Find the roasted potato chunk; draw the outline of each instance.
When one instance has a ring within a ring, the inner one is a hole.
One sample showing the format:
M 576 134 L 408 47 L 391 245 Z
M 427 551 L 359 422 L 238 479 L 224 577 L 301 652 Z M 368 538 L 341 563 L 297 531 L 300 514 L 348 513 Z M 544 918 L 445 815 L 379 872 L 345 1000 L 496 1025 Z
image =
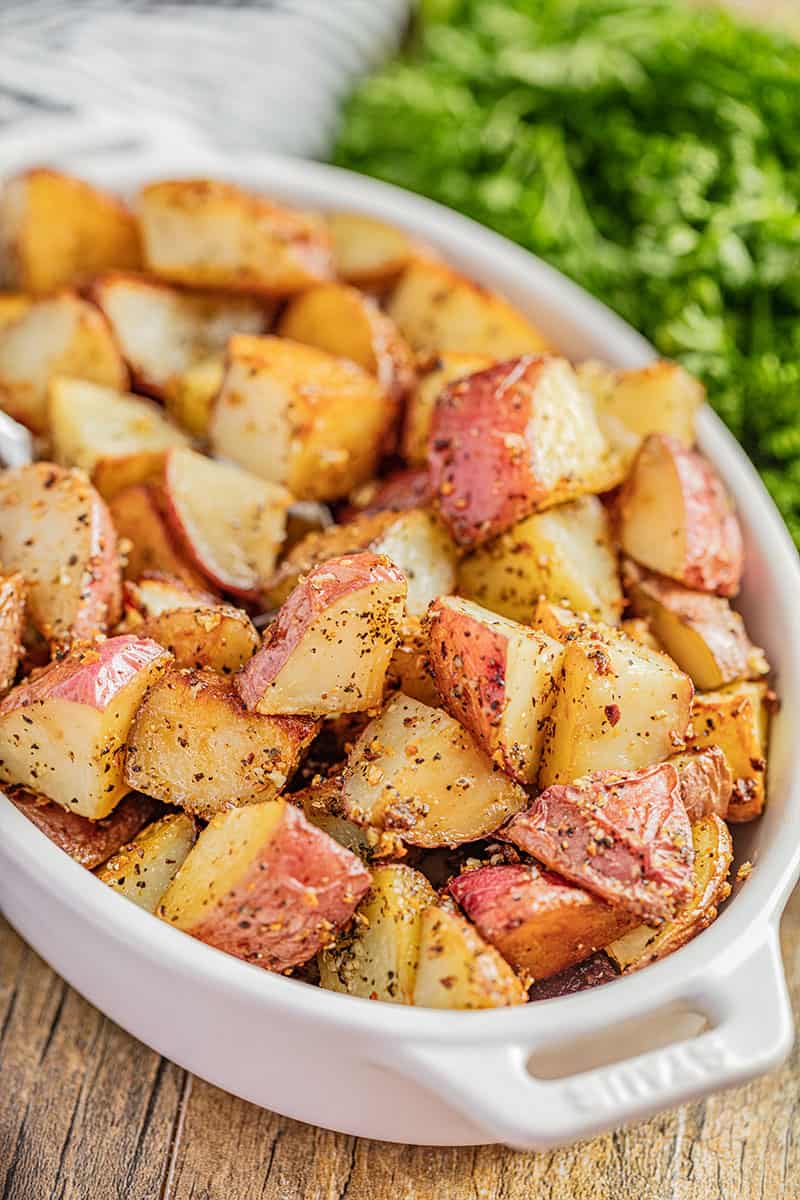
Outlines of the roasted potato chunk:
M 692 731 L 689 744 L 694 747 L 717 746 L 724 753 L 733 775 L 733 789 L 726 817 L 729 824 L 749 821 L 760 815 L 766 802 L 766 763 L 769 718 L 766 704 L 767 688 L 765 683 L 739 682 L 721 690 L 696 695 L 692 710 Z
M 396 278 L 412 257 L 415 243 L 404 231 L 371 217 L 358 213 L 342 211 L 327 214 L 327 223 L 332 245 L 333 260 L 336 276 L 351 283 L 361 285 L 383 284 Z
M 524 790 L 492 765 L 467 730 L 447 714 L 400 694 L 390 700 L 381 714 L 367 725 L 352 749 L 344 776 L 343 810 L 355 823 L 396 834 L 409 844 L 424 847 L 453 846 L 487 836 L 528 803 Z
M 91 820 L 42 797 L 19 789 L 14 789 L 9 797 L 16 807 L 42 832 L 61 849 L 82 866 L 92 870 L 101 865 L 130 841 L 153 819 L 159 806 L 152 798 L 133 792 L 120 802 L 110 815 L 100 820 Z
M 434 500 L 434 496 L 427 467 L 413 468 L 400 468 L 379 479 L 371 480 L 351 493 L 349 506 L 340 511 L 339 519 L 348 522 L 360 515 L 370 515 L 386 512 L 400 512 L 418 508 L 428 508 Z
M 0 578 L 0 696 L 4 695 L 14 682 L 23 648 L 22 643 L 25 624 L 26 588 L 23 576 L 18 573 Z
M 203 438 L 207 436 L 214 404 L 222 386 L 225 372 L 225 356 L 220 354 L 201 359 L 173 378 L 165 385 L 163 399 L 168 413 L 179 426 L 194 437 Z
M 308 787 L 291 795 L 291 801 L 301 806 L 306 819 L 357 855 L 366 863 L 405 857 L 406 851 L 401 841 L 395 836 L 357 825 L 344 815 L 342 800 L 342 774 L 335 774 L 327 778 L 315 778 Z
M 717 746 L 711 746 L 690 750 L 671 757 L 668 761 L 677 769 L 682 799 L 689 819 L 693 823 L 711 815 L 726 818 L 733 788 L 733 774 L 724 752 Z
M 498 951 L 484 940 L 472 925 L 457 913 L 438 906 L 425 909 L 421 919 L 419 962 L 413 998 L 413 1005 L 432 1008 L 461 1010 L 494 1008 L 526 1003 L 526 990 L 521 981 Z
M 27 311 L 34 302 L 34 297 L 22 293 L 10 292 L 0 292 L 0 328 L 15 321 Z
M 185 860 L 195 840 L 196 830 L 194 821 L 184 813 L 166 815 L 143 830 L 135 840 L 115 853 L 97 873 L 101 881 L 148 912 L 155 912 L 172 880 Z
M 594 397 L 600 421 L 605 415 L 619 421 L 639 442 L 650 434 L 661 433 L 677 438 L 689 449 L 695 443 L 695 421 L 697 412 L 705 400 L 705 390 L 700 382 L 677 363 L 659 361 L 642 368 L 616 371 L 594 361 L 578 365 L 577 373 Z
M 180 606 L 143 619 L 140 623 L 133 626 L 138 636 L 152 639 L 170 651 L 179 667 L 210 667 L 224 675 L 232 675 L 244 666 L 259 647 L 260 641 L 256 630 L 245 612 L 230 605 L 196 605 Z
M 419 381 L 409 396 L 405 413 L 401 446 L 402 455 L 409 464 L 416 466 L 427 465 L 428 445 L 431 425 L 437 397 L 447 384 L 490 367 L 494 361 L 488 354 L 468 354 L 452 351 L 432 356 L 419 367 Z
M 321 952 L 319 962 L 321 987 L 330 990 L 392 1003 L 412 1004 L 419 958 L 422 913 L 428 906 L 436 904 L 436 893 L 422 873 L 404 864 L 388 864 L 373 869 L 371 890 L 361 904 L 352 927 L 334 944 Z

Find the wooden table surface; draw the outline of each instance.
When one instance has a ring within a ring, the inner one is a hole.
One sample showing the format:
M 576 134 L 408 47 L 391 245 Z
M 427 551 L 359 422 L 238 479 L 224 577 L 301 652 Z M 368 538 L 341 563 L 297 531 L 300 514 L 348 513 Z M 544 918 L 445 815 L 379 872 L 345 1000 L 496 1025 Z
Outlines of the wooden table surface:
M 786 1066 L 761 1080 L 577 1146 L 548 1153 L 523 1154 L 498 1147 L 451 1149 L 414 1148 L 333 1134 L 266 1112 L 216 1089 L 153 1053 L 101 1015 L 41 961 L 0 918 L 0 1200 L 345 1200 L 585 1200 L 800 1200 L 800 1049 L 795 1048 Z M 796 1015 L 800 1018 L 800 887 L 788 907 L 781 927 L 784 959 Z M 730 7 L 800 31 L 800 0 L 728 0 Z

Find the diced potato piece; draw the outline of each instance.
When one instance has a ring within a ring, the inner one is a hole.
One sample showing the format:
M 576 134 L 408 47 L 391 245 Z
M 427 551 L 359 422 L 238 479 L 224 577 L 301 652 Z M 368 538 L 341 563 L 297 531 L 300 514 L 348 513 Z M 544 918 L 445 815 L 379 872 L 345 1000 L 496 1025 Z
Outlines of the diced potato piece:
M 158 617 L 175 609 L 200 607 L 218 604 L 218 598 L 212 592 L 192 587 L 184 583 L 180 579 L 153 572 L 141 577 L 136 583 L 127 580 L 124 585 L 124 600 L 128 619 L 135 613 L 139 623 L 149 618 Z
M 376 378 L 381 386 L 400 403 L 413 385 L 415 376 L 413 355 L 408 345 L 391 320 L 370 297 L 347 285 L 331 282 L 314 286 L 290 301 L 277 328 L 280 335 L 353 361 Z
M 134 841 L 117 852 L 98 872 L 98 879 L 146 911 L 155 913 L 167 889 L 191 850 L 196 834 L 195 822 L 184 813 L 166 815 L 143 830 Z
M 365 552 L 329 560 L 312 570 L 293 591 L 267 631 L 260 650 L 237 677 L 237 688 L 247 708 L 258 712 L 330 715 L 363 711 L 380 703 L 389 662 L 399 635 L 406 593 L 406 578 L 387 559 Z
M 217 462 L 189 449 L 176 447 L 167 454 L 164 467 L 162 491 L 166 519 L 180 552 L 217 587 L 245 599 L 256 599 L 274 571 L 277 555 L 285 535 L 286 514 L 292 498 L 285 488 L 266 481 L 232 464 Z
M 439 352 L 452 350 L 473 354 L 486 354 L 499 361 L 517 355 L 546 351 L 550 347 L 541 332 L 503 298 L 459 274 L 445 263 L 429 258 L 414 260 L 404 271 L 390 297 L 387 310 L 414 350 Z
M 582 363 L 577 369 L 579 376 L 593 394 L 601 417 L 606 415 L 615 418 L 640 441 L 651 433 L 663 433 L 677 438 L 688 448 L 695 443 L 695 420 L 697 412 L 705 400 L 705 390 L 700 382 L 677 363 L 658 361 L 643 368 L 616 371 L 596 362 Z
M 394 279 L 407 264 L 414 251 L 414 242 L 403 230 L 363 214 L 342 211 L 327 214 L 327 223 L 332 245 L 334 269 L 337 276 L 351 283 L 360 285 L 382 283 Z
M 231 605 L 196 605 L 192 607 L 181 606 L 144 619 L 135 629 L 138 636 L 152 639 L 170 651 L 179 667 L 210 667 L 224 675 L 233 675 L 250 659 L 260 644 L 258 633 L 246 613 Z
M 521 981 L 494 947 L 484 941 L 473 926 L 458 914 L 441 907 L 429 907 L 422 913 L 419 953 L 419 962 L 413 999 L 414 1006 L 442 1009 L 471 1010 L 502 1007 L 526 1003 L 527 993 Z
M 633 611 L 647 619 L 659 643 L 681 669 L 689 675 L 699 690 L 714 690 L 738 679 L 767 672 L 768 666 L 762 652 L 751 643 L 740 614 L 733 610 L 726 599 L 706 592 L 693 591 L 674 581 L 636 568 L 631 563 L 625 574 L 626 589 Z
M 409 464 L 421 466 L 427 464 L 429 434 L 437 397 L 447 384 L 490 367 L 494 360 L 487 354 L 469 354 L 452 351 L 431 357 L 421 370 L 419 381 L 407 401 L 401 447 L 402 455 Z
M 113 273 L 94 281 L 92 297 L 105 315 L 139 390 L 161 398 L 178 379 L 194 365 L 216 354 L 223 354 L 232 334 L 259 334 L 266 331 L 274 313 L 274 304 L 253 298 L 214 292 L 188 292 L 142 276 Z
M 472 552 L 458 567 L 458 589 L 461 594 L 502 615 L 521 622 L 529 622 L 540 595 L 556 602 L 565 602 L 575 610 L 610 624 L 618 623 L 623 604 L 611 527 L 606 508 L 597 497 L 588 495 L 526 518 L 494 540 Z
M 334 939 L 337 930 L 347 924 L 370 885 L 370 875 L 358 858 L 305 820 L 300 810 L 280 799 L 218 814 L 204 830 L 165 895 L 158 913 L 167 921 L 200 940 L 268 970 L 283 971 L 307 961 Z
M 91 820 L 74 812 L 65 810 L 61 805 L 20 789 L 14 789 L 9 797 L 16 807 L 43 833 L 61 849 L 82 866 L 92 870 L 105 862 L 123 846 L 137 836 L 141 829 L 154 818 L 159 807 L 154 799 L 133 792 L 120 802 L 110 815 L 100 820 Z
M 709 746 L 683 752 L 673 756 L 668 760 L 678 772 L 682 798 L 689 820 L 693 823 L 713 814 L 726 818 L 733 787 L 733 775 L 725 754 L 718 746 Z
M 292 802 L 301 805 L 306 819 L 342 845 L 355 853 L 367 864 L 390 858 L 403 858 L 406 853 L 405 847 L 396 836 L 357 825 L 344 815 L 342 804 L 342 775 L 335 775 L 325 779 L 313 781 L 308 787 L 291 795 Z
M 18 573 L 0 577 L 0 696 L 4 695 L 12 685 L 15 679 L 20 658 L 23 651 L 22 641 L 25 625 L 26 585 L 22 575 Z
M 230 459 L 263 478 L 284 485 L 299 499 L 331 500 L 343 497 L 374 474 L 382 451 L 382 440 L 393 419 L 394 404 L 374 378 L 355 364 L 315 348 L 285 338 L 236 336 L 230 339 L 225 379 L 211 417 L 209 436 L 215 454 Z
M 428 508 L 434 500 L 434 496 L 427 467 L 399 468 L 378 479 L 374 479 L 354 490 L 349 499 L 351 504 L 339 513 L 339 520 L 348 522 L 359 515 L 371 515 L 387 511 L 400 512 L 418 508 Z
M 344 776 L 343 811 L 357 823 L 398 834 L 406 843 L 426 847 L 456 845 L 484 837 L 498 829 L 503 822 L 527 805 L 526 792 L 491 764 L 466 729 L 446 713 L 399 694 L 389 701 L 381 714 L 368 724 L 353 748 Z
M 723 751 L 733 774 L 733 790 L 726 816 L 728 823 L 746 822 L 760 816 L 766 802 L 766 782 L 768 733 L 767 686 L 762 682 L 738 682 L 721 690 L 696 695 L 692 711 L 692 734 L 689 744 L 694 747 L 717 746 Z
M 431 427 L 429 458 L 431 480 L 441 513 L 457 542 L 468 547 L 483 543 L 511 528 L 526 516 L 606 485 L 608 446 L 596 422 L 591 401 L 579 385 L 573 369 L 566 360 L 544 354 L 508 361 L 449 384 L 437 399 Z
M 168 526 L 157 489 L 149 484 L 140 484 L 127 487 L 115 495 L 108 503 L 113 525 L 125 550 L 124 578 L 135 580 L 150 572 L 162 573 L 179 580 L 189 588 L 203 590 L 207 585 L 206 577 L 187 561 Z
M 186 436 L 166 419 L 158 406 L 138 396 L 121 392 L 82 380 L 61 377 L 50 382 L 48 416 L 55 461 L 64 466 L 80 468 L 90 475 L 97 489 L 107 500 L 126 487 L 142 482 L 158 474 L 163 467 L 166 449 L 186 444 Z
M 271 717 L 245 711 L 231 682 L 209 668 L 172 670 L 150 691 L 139 708 L 130 732 L 125 770 L 129 785 L 207 819 L 223 810 L 276 798 L 296 769 L 300 756 L 317 731 L 317 723 L 304 717 Z
M 623 550 L 639 564 L 697 590 L 732 596 L 738 592 L 743 566 L 743 548 L 740 527 L 722 483 L 710 463 L 700 454 L 686 449 L 677 439 L 664 435 L 652 435 L 644 442 L 618 500 L 619 538 Z
M 727 879 L 733 854 L 731 835 L 724 821 L 718 815 L 709 815 L 692 824 L 694 859 L 692 894 L 680 908 L 673 919 L 655 930 L 647 925 L 640 925 L 606 947 L 606 952 L 622 973 L 630 973 L 664 957 L 678 949 L 711 924 L 717 915 L 719 904 L 727 898 L 731 890 Z
M 483 938 L 497 949 L 506 961 L 535 980 L 550 977 L 585 959 L 618 937 L 636 922 L 630 914 L 605 902 L 554 874 L 532 865 L 501 865 L 485 867 L 463 873 L 450 883 L 449 890 Z
M 105 320 L 95 307 L 71 293 L 65 292 L 36 301 L 18 320 L 0 328 L 0 407 L 35 433 L 47 433 L 47 401 L 49 382 L 58 376 L 71 376 L 123 391 L 129 382 L 127 372 Z
M 428 632 L 431 669 L 443 703 L 453 717 L 466 727 L 493 762 L 524 785 L 536 782 L 543 745 L 550 724 L 564 652 L 562 645 L 548 636 L 503 618 L 463 599 L 443 596 L 431 606 Z
M 600 771 L 578 780 L 574 784 L 550 786 L 533 800 L 529 809 L 512 819 L 503 834 L 515 845 L 566 878 L 608 901 L 654 923 L 674 916 L 678 905 L 687 899 L 691 891 L 692 863 L 691 829 L 682 798 L 678 772 L 672 763 L 663 763 L 638 771 Z
M 225 355 L 214 355 L 196 362 L 180 374 L 171 379 L 164 389 L 164 402 L 168 413 L 176 423 L 193 436 L 204 439 L 207 435 L 214 403 L 221 389 L 225 372 Z
M 0 328 L 15 321 L 25 313 L 31 306 L 33 302 L 33 297 L 22 293 L 12 292 L 0 292 Z
M 321 987 L 330 990 L 392 1003 L 412 1004 L 419 957 L 421 918 L 424 909 L 436 903 L 436 894 L 422 872 L 401 864 L 389 864 L 373 869 L 371 890 L 361 904 L 352 927 L 340 940 L 321 952 L 319 962 Z
M 306 573 L 325 562 L 346 555 L 370 549 L 373 543 L 393 521 L 393 514 L 379 513 L 356 518 L 345 524 L 333 524 L 323 529 L 312 531 L 300 540 L 284 557 L 263 593 L 264 602 L 271 608 L 279 609 Z
M 598 770 L 636 770 L 660 761 L 680 748 L 689 723 L 693 691 L 691 680 L 676 668 L 670 659 L 606 627 L 601 631 L 588 630 L 567 641 L 560 683 L 549 734 L 545 741 L 539 785 L 543 789 L 555 783 L 567 783 Z
M 431 673 L 428 650 L 429 638 L 423 622 L 418 618 L 407 615 L 402 624 L 400 635 L 389 665 L 386 682 L 387 692 L 398 691 L 432 708 L 441 707 L 440 695 Z
M 0 194 L 0 284 L 36 293 L 50 292 L 62 287 L 83 284 L 99 272 L 113 267 L 134 268 L 139 264 L 140 256 L 138 229 L 133 216 L 119 199 L 80 180 L 47 168 L 37 168 L 23 173 L 8 181 Z
M 172 282 L 202 288 L 281 295 L 301 290 L 332 275 L 332 259 L 326 225 L 321 217 L 281 207 L 265 198 L 242 190 L 231 183 L 202 179 L 155 182 L 142 188 L 138 207 L 145 263 L 153 273 Z
M 20 573 L 24 577 L 27 593 L 27 615 L 34 626 L 50 643 L 60 643 L 72 638 L 90 638 L 116 621 L 120 610 L 121 588 L 114 529 L 107 506 L 83 475 L 43 461 L 3 472 L 0 476 L 0 560 L 6 570 Z
M 36 791 L 75 813 L 94 819 L 106 817 L 129 789 L 124 776 L 125 747 L 134 715 L 147 688 L 166 670 L 171 658 L 157 643 L 126 634 L 72 650 L 12 690 L 0 704 L 0 780 Z

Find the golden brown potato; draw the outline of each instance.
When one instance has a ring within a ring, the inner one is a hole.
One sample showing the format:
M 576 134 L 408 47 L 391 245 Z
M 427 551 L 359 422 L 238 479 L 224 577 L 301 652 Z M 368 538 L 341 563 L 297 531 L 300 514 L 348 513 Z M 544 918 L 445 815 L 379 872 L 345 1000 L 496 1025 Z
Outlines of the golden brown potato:
M 531 621 L 532 627 L 541 631 L 561 643 L 573 640 L 578 633 L 590 633 L 598 631 L 598 623 L 591 622 L 586 614 L 577 613 L 565 605 L 559 605 L 542 597 L 536 604 Z
M 437 397 L 448 383 L 492 366 L 493 360 L 488 354 L 470 354 L 451 351 L 436 355 L 432 355 L 420 365 L 418 383 L 408 398 L 404 420 L 401 453 L 409 464 L 417 466 L 425 465 L 427 461 L 429 434 Z
M 158 406 L 140 397 L 77 379 L 59 377 L 50 383 L 48 402 L 48 418 L 55 461 L 66 467 L 79 467 L 86 472 L 101 495 L 109 499 L 128 486 L 140 483 L 159 474 L 168 448 L 187 444 L 186 436 L 167 420 Z
M 458 589 L 460 594 L 502 615 L 524 623 L 530 622 L 540 595 L 557 603 L 564 602 L 575 610 L 610 624 L 618 623 L 623 603 L 611 526 L 606 509 L 597 496 L 585 496 L 525 518 L 493 541 L 475 550 L 458 565 Z
M 127 580 L 136 580 L 150 572 L 160 573 L 179 580 L 190 589 L 203 590 L 207 588 L 207 579 L 185 557 L 172 534 L 165 518 L 157 489 L 148 483 L 129 486 L 118 493 L 108 502 L 112 521 L 124 550 L 124 575 Z
M 146 618 L 134 626 L 137 636 L 151 638 L 170 651 L 179 667 L 210 667 L 224 675 L 232 675 L 248 661 L 258 648 L 260 640 L 257 632 L 246 613 L 231 605 L 196 605 L 180 606 Z
M 608 627 L 589 627 L 567 642 L 552 722 L 544 747 L 539 785 L 543 789 L 555 783 L 567 783 L 599 769 L 634 770 L 658 762 L 680 748 L 689 723 L 693 691 L 692 682 L 665 655 L 655 652 Z
M 412 1004 L 419 957 L 421 918 L 424 909 L 436 903 L 436 894 L 423 874 L 411 867 L 400 864 L 389 864 L 372 869 L 372 888 L 360 905 L 353 926 L 335 943 L 319 955 L 320 983 L 325 989 L 392 1003 Z
M 95 307 L 72 293 L 64 292 L 36 301 L 18 320 L 0 328 L 0 407 L 35 433 L 47 433 L 47 399 L 49 382 L 58 376 L 71 376 L 124 391 L 128 382 L 127 372 L 104 318 Z
M 142 830 L 135 840 L 114 854 L 97 873 L 99 880 L 150 913 L 155 912 L 172 880 L 185 860 L 195 841 L 196 829 L 194 821 L 184 813 L 166 815 Z
M 355 364 L 315 348 L 285 338 L 236 336 L 230 339 L 225 379 L 212 414 L 209 435 L 213 451 L 270 481 L 286 486 L 296 498 L 320 500 L 340 499 L 374 474 L 381 452 L 382 440 L 393 419 L 394 404 L 374 378 Z
M 299 809 L 279 799 L 216 815 L 204 830 L 165 895 L 158 913 L 167 921 L 200 940 L 268 970 L 283 971 L 307 961 L 330 942 L 351 917 L 370 884 L 370 876 L 357 857 L 306 821 Z
M 692 830 L 694 852 L 693 885 L 691 897 L 683 904 L 672 920 L 655 929 L 647 925 L 640 925 L 606 947 L 606 952 L 622 973 L 630 973 L 664 957 L 678 949 L 711 924 L 717 915 L 719 905 L 731 892 L 727 880 L 733 853 L 732 840 L 726 824 L 719 816 L 713 814 L 693 823 Z
M 332 245 L 333 261 L 336 275 L 348 282 L 360 285 L 382 284 L 393 280 L 407 264 L 414 251 L 414 243 L 410 236 L 400 229 L 363 214 L 342 211 L 327 214 L 327 223 Z
M 22 643 L 25 624 L 26 588 L 24 578 L 20 573 L 0 577 L 0 696 L 4 695 L 13 684 L 23 649 Z
M 415 351 L 432 352 L 455 351 L 472 354 L 485 354 L 497 361 L 518 355 L 543 352 L 550 348 L 542 333 L 503 298 L 461 275 L 443 262 L 428 258 L 417 258 L 407 266 L 390 296 L 387 311 Z
M 121 801 L 109 816 L 99 820 L 91 820 L 42 797 L 18 788 L 12 790 L 9 797 L 16 807 L 42 832 L 61 849 L 82 866 L 92 870 L 105 862 L 123 846 L 137 836 L 141 829 L 153 819 L 160 806 L 152 798 L 136 793 L 131 793 Z
M 307 820 L 325 832 L 335 840 L 359 856 L 367 864 L 405 857 L 406 851 L 401 841 L 394 835 L 357 825 L 344 815 L 342 801 L 342 774 L 335 774 L 327 778 L 315 777 L 308 787 L 291 795 L 291 801 L 301 806 Z
M 473 1010 L 502 1007 L 525 1003 L 528 996 L 522 982 L 498 951 L 481 937 L 473 926 L 457 913 L 440 906 L 426 908 L 422 914 L 419 947 L 419 961 L 413 998 L 413 1005 L 431 1008 L 459 1010 Z
M 16 287 L 32 293 L 44 293 L 84 283 L 101 271 L 111 268 L 136 268 L 140 260 L 139 234 L 134 217 L 119 199 L 80 180 L 48 168 L 37 168 L 25 172 L 7 181 L 0 195 L 0 286 Z
M 720 690 L 699 694 L 695 697 L 692 712 L 692 733 L 688 743 L 694 747 L 717 746 L 724 752 L 734 777 L 733 791 L 726 816 L 728 823 L 746 822 L 760 815 L 766 802 L 766 781 L 768 730 L 767 685 L 762 682 L 738 682 Z
M 635 641 L 655 651 L 664 649 L 655 636 L 649 623 L 646 619 L 638 617 L 624 619 L 620 624 L 621 631 Z
M 161 398 L 196 364 L 224 352 L 231 334 L 260 334 L 268 329 L 274 314 L 274 305 L 264 300 L 215 292 L 188 292 L 146 277 L 116 272 L 103 276 L 94 282 L 90 295 L 106 317 L 139 391 Z
M 296 768 L 302 753 L 317 731 L 317 722 L 304 717 L 273 717 L 246 712 L 231 682 L 209 668 L 172 670 L 151 689 L 138 710 L 129 735 L 125 771 L 129 785 L 207 819 L 222 810 L 272 799 L 281 791 Z
M 34 301 L 34 297 L 18 292 L 0 292 L 0 328 L 15 321 L 29 309 Z
M 483 938 L 497 949 L 506 961 L 535 980 L 550 977 L 585 959 L 617 938 L 637 921 L 622 909 L 613 907 L 555 874 L 532 865 L 497 865 L 467 871 L 450 882 L 449 890 Z
M 214 403 L 222 386 L 225 370 L 225 355 L 213 355 L 195 363 L 180 374 L 172 378 L 164 389 L 164 402 L 167 412 L 178 425 L 194 437 L 203 438 L 207 435 Z
M 467 730 L 441 709 L 432 709 L 408 697 L 399 694 L 390 700 L 381 714 L 367 725 L 351 752 L 345 773 L 342 805 L 347 816 L 356 823 L 396 833 L 408 844 L 426 847 L 457 845 L 487 836 L 528 803 L 525 791 L 491 764 Z
M 135 614 L 142 621 L 147 618 L 155 617 L 177 608 L 194 608 L 200 606 L 214 605 L 219 603 L 218 597 L 211 591 L 191 587 L 177 578 L 151 571 L 143 576 L 135 583 L 127 580 L 124 585 L 124 599 L 127 617 Z
M 597 405 L 599 417 L 610 416 L 618 421 L 635 436 L 637 444 L 650 433 L 663 433 L 676 437 L 688 448 L 695 443 L 695 417 L 705 398 L 705 390 L 700 382 L 678 364 L 666 361 L 659 361 L 643 368 L 616 371 L 600 363 L 588 362 L 580 364 L 577 369 L 578 375 L 591 392 Z

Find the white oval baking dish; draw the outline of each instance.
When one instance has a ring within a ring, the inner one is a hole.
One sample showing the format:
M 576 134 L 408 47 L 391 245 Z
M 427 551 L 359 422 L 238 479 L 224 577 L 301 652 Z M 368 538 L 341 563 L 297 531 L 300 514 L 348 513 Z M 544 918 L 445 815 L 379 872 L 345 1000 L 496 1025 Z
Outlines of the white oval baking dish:
M 700 443 L 716 464 L 737 502 L 746 540 L 747 574 L 741 603 L 752 634 L 775 663 L 783 708 L 774 725 L 770 765 L 770 803 L 763 820 L 737 834 L 737 859 L 753 858 L 754 870 L 713 926 L 674 955 L 642 972 L 596 990 L 511 1010 L 451 1014 L 379 1004 L 326 992 L 260 970 L 194 941 L 113 894 L 53 845 L 7 802 L 0 802 L 0 902 L 7 918 L 47 961 L 94 1004 L 143 1042 L 218 1086 L 282 1114 L 351 1134 L 418 1144 L 452 1145 L 500 1142 L 536 1149 L 571 1141 L 745 1080 L 777 1065 L 787 1053 L 794 1033 L 776 937 L 779 917 L 800 868 L 800 777 L 793 764 L 800 710 L 800 565 L 784 526 L 746 457 L 710 410 L 700 420 Z M 330 167 L 268 157 L 224 158 L 202 149 L 165 147 L 100 156 L 49 153 L 50 162 L 69 167 L 111 188 L 130 190 L 146 178 L 209 173 L 233 179 L 297 205 L 359 209 L 405 226 L 437 247 L 466 273 L 501 290 L 524 308 L 569 355 L 600 357 L 620 366 L 638 366 L 654 356 L 650 346 L 610 312 L 546 265 L 489 231 L 417 196 Z M 530 1056 L 548 1051 L 551 1064 L 535 1077 L 528 1069 Z M 705 1028 L 691 1038 L 699 1023 L 685 1013 L 702 1014 Z M 28 159 L 42 158 L 42 141 Z

